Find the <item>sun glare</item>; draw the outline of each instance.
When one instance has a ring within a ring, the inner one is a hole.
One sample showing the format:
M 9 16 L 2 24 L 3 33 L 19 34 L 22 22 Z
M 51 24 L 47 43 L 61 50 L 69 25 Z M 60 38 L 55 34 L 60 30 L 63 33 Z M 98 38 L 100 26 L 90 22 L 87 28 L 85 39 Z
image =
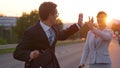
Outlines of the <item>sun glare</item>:
M 106 20 L 107 25 L 111 24 L 111 22 L 112 18 L 108 17 Z
M 92 17 L 93 16 L 96 24 L 97 20 L 96 22 L 96 16 L 99 11 L 104 11 L 104 9 L 106 13 L 107 11 L 108 16 L 107 21 L 106 21 L 108 25 L 110 23 L 111 19 L 115 18 L 120 19 L 120 15 L 119 14 L 120 10 L 117 9 L 119 8 L 115 8 L 119 6 L 120 6 L 118 1 L 112 0 L 91 0 L 93 1 L 89 0 L 81 0 L 79 1 L 75 0 L 77 1 L 72 0 L 68 2 L 67 0 L 49 0 L 49 1 L 53 1 L 54 2 L 58 5 L 57 8 L 59 12 L 60 13 L 59 18 L 61 18 L 64 23 L 71 22 L 77 22 L 78 16 L 78 14 L 82 12 L 84 16 L 84 22 L 88 21 L 88 16 Z M 42 2 L 47 1 L 48 1 L 48 0 L 28 0 L 30 1 L 26 0 L 1 0 L 0 5 L 1 11 L 0 9 L 0 14 L 2 14 L 8 16 L 21 16 L 23 12 L 24 12 L 28 13 L 35 9 L 39 10 L 38 9 L 39 7 Z M 114 1 L 114 5 L 110 5 L 113 4 Z M 90 2 L 92 3 L 89 3 Z

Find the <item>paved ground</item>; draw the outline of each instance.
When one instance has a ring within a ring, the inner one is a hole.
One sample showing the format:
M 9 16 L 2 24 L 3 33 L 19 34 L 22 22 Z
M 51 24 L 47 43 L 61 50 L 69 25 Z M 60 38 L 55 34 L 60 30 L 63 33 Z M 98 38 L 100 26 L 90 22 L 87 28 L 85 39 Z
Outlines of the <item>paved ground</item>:
M 119 46 L 118 41 L 114 40 L 113 40 L 109 48 L 110 54 L 112 61 L 112 68 L 120 68 L 120 44 Z
M 9 44 L 5 45 L 0 45 L 0 49 L 12 48 L 15 48 L 17 44 Z
M 76 44 L 72 44 L 68 46 L 60 46 L 56 47 L 56 54 L 60 64 L 61 68 L 77 68 L 77 67 L 79 64 L 80 60 L 83 47 L 84 43 L 80 43 Z M 24 63 L 20 61 L 18 61 L 14 59 L 13 60 L 12 53 L 8 54 L 6 54 L 0 55 L 0 68 L 24 68 Z M 112 61 L 112 68 L 120 68 L 120 63 L 119 65 L 120 61 L 120 52 L 119 54 L 120 50 L 120 47 L 117 42 L 118 41 L 113 40 L 111 44 L 110 45 L 109 49 Z

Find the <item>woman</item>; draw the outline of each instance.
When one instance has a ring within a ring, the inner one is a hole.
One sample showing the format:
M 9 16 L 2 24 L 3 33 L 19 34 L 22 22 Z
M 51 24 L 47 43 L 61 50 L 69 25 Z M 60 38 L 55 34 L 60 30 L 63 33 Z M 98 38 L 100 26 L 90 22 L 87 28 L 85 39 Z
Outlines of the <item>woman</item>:
M 111 61 L 110 56 L 108 51 L 108 47 L 110 42 L 112 38 L 113 33 L 112 30 L 106 28 L 106 22 L 107 14 L 105 12 L 101 11 L 99 12 L 98 12 L 97 16 L 98 28 L 94 28 L 93 24 L 91 23 L 93 23 L 93 19 L 89 20 L 89 22 L 87 24 L 90 29 L 91 29 L 88 33 L 86 41 L 84 48 L 84 49 L 81 60 L 79 68 L 80 68 L 84 67 L 86 60 L 88 56 L 89 53 L 89 68 L 111 68 Z

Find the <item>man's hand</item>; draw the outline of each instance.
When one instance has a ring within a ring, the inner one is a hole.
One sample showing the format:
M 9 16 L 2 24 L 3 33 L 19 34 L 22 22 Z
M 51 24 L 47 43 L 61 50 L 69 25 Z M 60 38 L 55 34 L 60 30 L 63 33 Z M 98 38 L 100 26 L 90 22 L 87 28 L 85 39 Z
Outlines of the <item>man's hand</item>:
M 82 64 L 77 68 L 83 68 L 84 66 L 84 64 Z
M 38 57 L 40 54 L 41 53 L 37 50 L 35 50 L 31 52 L 30 55 L 30 59 L 34 59 Z
M 78 19 L 78 24 L 81 28 L 83 25 L 83 13 L 80 13 Z

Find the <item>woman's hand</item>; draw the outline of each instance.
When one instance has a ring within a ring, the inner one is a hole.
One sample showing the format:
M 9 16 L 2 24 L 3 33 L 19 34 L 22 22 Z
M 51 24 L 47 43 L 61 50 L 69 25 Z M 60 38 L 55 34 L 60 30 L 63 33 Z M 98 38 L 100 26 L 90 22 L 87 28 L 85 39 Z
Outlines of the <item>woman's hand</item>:
M 92 16 L 92 18 L 89 17 L 89 21 L 87 23 L 88 27 L 92 30 L 94 29 L 94 25 L 93 24 L 94 20 Z

